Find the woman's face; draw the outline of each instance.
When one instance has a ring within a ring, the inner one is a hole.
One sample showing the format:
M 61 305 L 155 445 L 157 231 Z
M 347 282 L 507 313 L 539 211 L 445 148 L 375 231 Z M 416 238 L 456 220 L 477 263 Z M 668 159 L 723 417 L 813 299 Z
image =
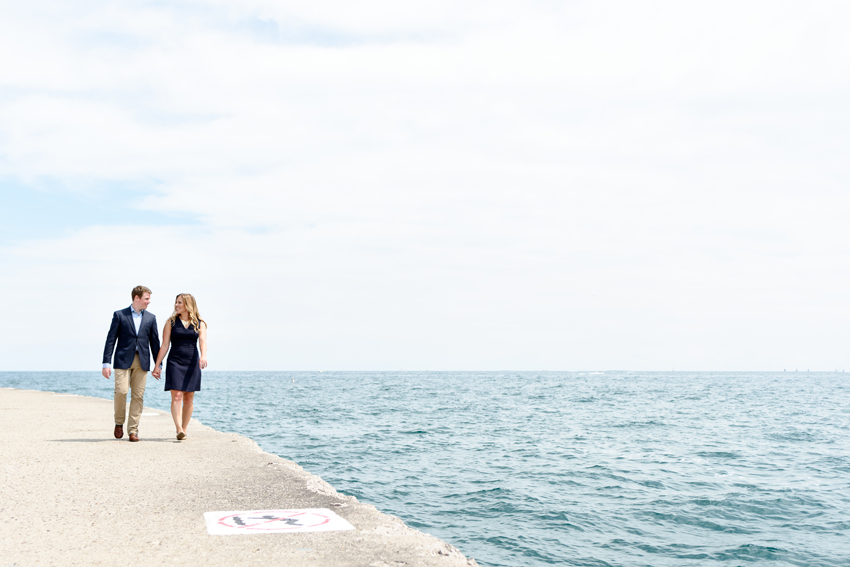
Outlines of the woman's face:
M 185 307 L 183 303 L 182 296 L 178 296 L 175 301 L 175 305 L 174 309 L 177 314 L 182 315 L 186 313 L 186 311 Z

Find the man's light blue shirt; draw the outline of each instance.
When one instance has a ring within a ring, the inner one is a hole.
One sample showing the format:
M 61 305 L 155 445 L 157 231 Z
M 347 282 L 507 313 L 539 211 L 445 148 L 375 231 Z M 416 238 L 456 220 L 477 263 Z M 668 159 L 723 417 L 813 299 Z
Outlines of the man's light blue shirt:
M 136 311 L 131 305 L 130 307 L 135 327 L 137 335 L 139 331 L 142 320 L 142 311 Z

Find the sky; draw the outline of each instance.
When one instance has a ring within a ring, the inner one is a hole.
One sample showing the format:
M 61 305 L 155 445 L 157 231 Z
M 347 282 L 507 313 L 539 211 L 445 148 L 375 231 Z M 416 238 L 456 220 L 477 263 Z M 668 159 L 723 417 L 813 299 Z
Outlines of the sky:
M 98 370 L 112 312 L 130 304 L 130 290 L 139 283 L 154 290 L 150 307 L 162 326 L 177 293 L 193 293 L 208 325 L 210 370 L 832 370 L 850 367 L 850 227 L 850 105 L 850 6 L 846 2 L 748 1 L 391 1 L 179 0 L 172 1 L 30 0 L 0 6 L 0 370 Z

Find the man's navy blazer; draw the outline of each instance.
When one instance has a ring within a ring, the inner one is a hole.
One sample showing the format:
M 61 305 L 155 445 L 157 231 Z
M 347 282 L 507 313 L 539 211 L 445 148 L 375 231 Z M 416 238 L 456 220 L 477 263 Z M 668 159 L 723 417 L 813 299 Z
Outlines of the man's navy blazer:
M 151 354 L 156 361 L 160 347 L 160 343 L 155 316 L 145 310 L 142 311 L 142 318 L 138 334 L 137 334 L 130 307 L 114 312 L 113 317 L 106 341 L 103 358 L 103 364 L 111 363 L 114 349 L 114 362 L 113 367 L 117 369 L 130 369 L 137 350 L 140 356 L 140 366 L 145 371 L 150 371 Z

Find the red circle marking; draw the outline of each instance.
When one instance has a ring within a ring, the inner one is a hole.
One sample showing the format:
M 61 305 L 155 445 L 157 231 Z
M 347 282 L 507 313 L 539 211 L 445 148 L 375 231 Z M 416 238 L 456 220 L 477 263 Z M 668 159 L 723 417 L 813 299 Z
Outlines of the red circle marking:
M 246 516 L 258 514 L 269 514 L 277 511 L 257 511 L 255 512 L 245 512 L 234 514 L 220 518 L 217 523 L 226 527 L 233 528 L 264 531 L 286 529 L 311 528 L 326 524 L 330 521 L 330 517 L 311 512 L 299 512 L 295 513 L 289 512 L 289 515 L 285 515 L 272 519 L 262 519 L 262 521 L 249 525 L 240 526 L 225 522 L 230 518 Z M 289 526 L 290 525 L 282 526 L 279 525 L 266 527 L 258 527 L 273 523 L 285 519 L 306 515 L 308 514 L 324 520 L 309 525 Z M 278 511 L 280 512 L 287 513 L 287 511 Z

